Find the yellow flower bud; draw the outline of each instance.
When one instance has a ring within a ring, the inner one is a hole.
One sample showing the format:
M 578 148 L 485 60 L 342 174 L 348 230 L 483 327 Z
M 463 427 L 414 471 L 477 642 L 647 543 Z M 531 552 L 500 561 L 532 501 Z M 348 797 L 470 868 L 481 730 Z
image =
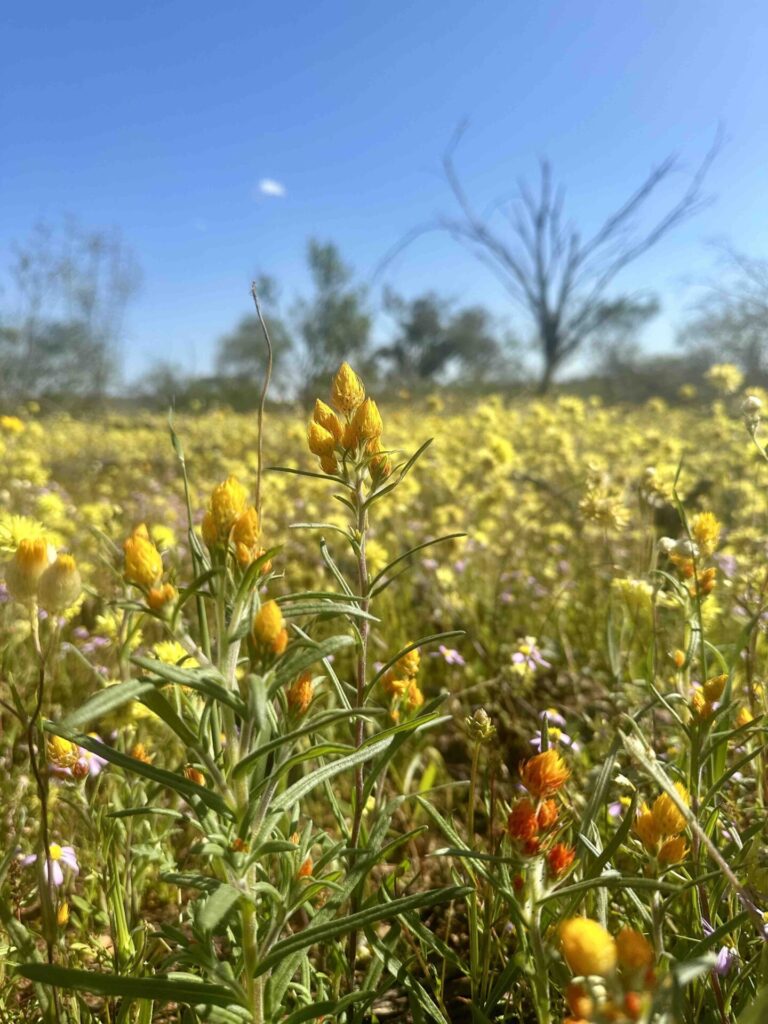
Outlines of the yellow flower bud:
M 318 456 L 323 456 L 332 455 L 336 446 L 336 439 L 326 428 L 311 420 L 307 429 L 307 441 L 309 449 L 312 453 Z
M 335 412 L 325 403 L 317 399 L 315 405 L 312 418 L 319 425 L 332 434 L 337 443 L 341 443 L 343 432 L 343 427 L 341 422 Z
M 331 403 L 339 411 L 346 414 L 353 412 L 363 401 L 365 397 L 365 391 L 362 381 L 347 362 L 343 362 L 332 380 L 331 391 Z
M 366 445 L 366 451 L 369 455 L 373 456 L 370 460 L 368 467 L 372 480 L 383 479 L 389 476 L 392 470 L 392 465 L 391 460 L 388 454 L 382 454 L 382 447 L 380 437 L 375 437 L 368 441 Z
M 414 648 L 399 658 L 394 667 L 400 673 L 408 677 L 415 677 L 418 673 L 420 665 L 420 652 L 418 648 Z
M 356 448 L 358 443 L 358 438 L 355 427 L 353 422 L 350 421 L 343 426 L 342 446 L 348 451 L 350 451 Z
M 54 563 L 49 566 L 40 577 L 39 588 L 39 601 L 41 606 L 49 612 L 62 612 L 76 602 L 82 590 L 82 581 L 74 558 L 67 554 L 60 554 Z
M 352 422 L 357 441 L 367 441 L 381 436 L 383 429 L 382 419 L 375 401 L 371 398 L 366 398 L 355 412 Z
M 686 828 L 686 818 L 671 797 L 663 792 L 655 801 L 652 808 L 653 819 L 659 832 L 664 836 L 672 836 L 680 833 Z M 689 796 L 685 787 L 680 783 L 675 783 L 675 789 L 684 804 L 689 806 Z
M 338 471 L 338 463 L 334 455 L 323 455 L 320 460 L 321 469 L 328 475 L 336 475 Z
M 658 850 L 658 859 L 661 864 L 668 865 L 679 862 L 685 857 L 688 851 L 684 838 L 680 835 L 666 839 Z
M 25 538 L 20 541 L 13 558 L 6 567 L 5 572 L 6 585 L 11 596 L 18 601 L 28 601 L 35 597 L 41 576 L 50 564 L 52 552 L 46 541 L 42 538 L 32 539 Z
M 691 534 L 699 549 L 700 554 L 704 557 L 712 555 L 716 548 L 720 538 L 721 524 L 712 512 L 703 512 L 694 516 L 691 525 Z
M 653 963 L 654 957 L 653 949 L 649 942 L 640 932 L 628 927 L 623 927 L 616 937 L 616 942 L 618 961 L 622 968 L 632 971 L 648 967 Z
M 65 900 L 60 905 L 57 911 L 57 925 L 62 928 L 66 926 L 69 920 L 69 906 L 67 901 Z
M 565 920 L 560 927 L 560 942 L 563 956 L 574 975 L 607 977 L 614 971 L 617 960 L 617 950 L 615 941 L 599 922 L 582 917 Z
M 711 678 L 706 681 L 703 686 L 703 691 L 705 696 L 708 701 L 713 702 L 720 700 L 724 691 L 728 678 L 727 674 L 722 674 Z
M 752 713 L 746 706 L 742 706 L 739 710 L 736 716 L 735 723 L 737 727 L 745 726 L 750 722 L 754 720 Z
M 201 526 L 202 537 L 207 547 L 210 549 L 214 548 L 218 542 L 218 534 L 216 522 L 212 513 L 209 511 L 204 514 Z
M 411 679 L 405 692 L 404 697 L 405 703 L 408 710 L 412 711 L 416 710 L 424 704 L 425 696 L 415 681 Z
M 236 477 L 231 475 L 225 481 L 214 488 L 210 499 L 209 510 L 215 525 L 218 541 L 223 542 L 228 540 L 230 532 L 238 519 L 245 509 L 248 495 L 246 490 Z
M 79 759 L 80 755 L 79 747 L 71 741 L 59 736 L 52 736 L 48 741 L 46 745 L 48 759 L 51 763 L 60 768 L 69 768 Z
M 258 514 L 254 506 L 248 506 L 242 514 L 237 519 L 232 530 L 232 541 L 236 546 L 242 544 L 249 548 L 256 546 L 260 532 Z
M 653 851 L 660 838 L 659 829 L 648 805 L 644 803 L 641 807 L 633 825 L 633 830 L 644 845 L 649 851 Z
M 133 533 L 124 541 L 124 575 L 127 581 L 146 588 L 151 588 L 160 580 L 163 570 L 162 560 L 159 552 L 149 537 L 146 525 L 142 524 L 134 529 Z
M 284 625 L 282 613 L 278 604 L 272 599 L 263 604 L 254 617 L 252 628 L 252 633 L 254 640 L 257 644 L 270 650 L 276 654 L 281 654 L 287 646 L 288 635 Z

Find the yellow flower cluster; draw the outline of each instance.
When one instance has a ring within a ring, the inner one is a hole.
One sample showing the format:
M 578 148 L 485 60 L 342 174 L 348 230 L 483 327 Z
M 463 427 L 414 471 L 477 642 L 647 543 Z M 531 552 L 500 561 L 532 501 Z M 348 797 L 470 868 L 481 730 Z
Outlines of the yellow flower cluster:
M 366 395 L 362 380 L 345 361 L 334 376 L 331 387 L 331 402 L 336 410 L 317 398 L 313 414 L 307 429 L 307 441 L 310 452 L 319 457 L 322 470 L 329 475 L 336 475 L 348 461 L 361 462 L 366 465 L 374 483 L 387 477 L 391 472 L 391 460 L 382 447 L 383 422 L 375 401 Z
M 643 803 L 633 825 L 633 830 L 648 851 L 656 857 L 662 866 L 680 862 L 688 851 L 682 834 L 686 827 L 686 818 L 675 800 L 668 793 L 662 793 L 656 799 L 651 807 Z M 675 790 L 680 802 L 687 807 L 691 803 L 687 789 L 680 783 L 675 783 Z
M 9 595 L 21 603 L 36 602 L 47 611 L 58 615 L 76 603 L 82 592 L 82 582 L 74 556 L 64 553 L 59 553 L 41 537 L 21 538 L 12 560 L 5 566 L 5 580 Z
M 414 648 L 401 656 L 381 677 L 380 682 L 383 689 L 392 699 L 394 704 L 393 716 L 396 720 L 399 716 L 398 708 L 401 704 L 409 711 L 414 711 L 424 704 L 424 696 L 417 681 L 421 660 L 419 649 Z

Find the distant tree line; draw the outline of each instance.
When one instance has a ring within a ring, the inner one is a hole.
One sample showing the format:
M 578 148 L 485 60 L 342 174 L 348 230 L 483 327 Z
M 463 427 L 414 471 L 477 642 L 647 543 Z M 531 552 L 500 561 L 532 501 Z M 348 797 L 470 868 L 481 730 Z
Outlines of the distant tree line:
M 752 384 L 768 383 L 768 260 L 724 248 L 712 280 L 703 282 L 687 322 L 679 329 L 677 354 L 647 355 L 641 343 L 643 328 L 660 312 L 657 297 L 616 292 L 613 282 L 623 270 L 703 206 L 702 184 L 712 152 L 669 207 L 643 228 L 638 225 L 646 205 L 677 168 L 672 158 L 653 170 L 597 230 L 585 235 L 564 213 L 564 189 L 555 185 L 550 165 L 542 162 L 537 189 L 519 182 L 515 196 L 478 213 L 456 169 L 453 144 L 444 158 L 444 173 L 458 211 L 414 230 L 383 259 L 381 269 L 426 231 L 444 230 L 494 272 L 521 313 L 506 324 L 481 305 L 465 305 L 434 291 L 406 297 L 385 286 L 377 294 L 360 282 L 333 242 L 310 239 L 306 252 L 312 292 L 283 305 L 277 280 L 265 274 L 257 278 L 256 287 L 274 345 L 274 398 L 303 400 L 314 394 L 342 359 L 349 359 L 384 390 L 428 391 L 435 388 L 549 390 L 557 374 L 579 355 L 591 369 L 590 386 L 609 397 L 624 400 L 662 393 L 671 398 L 683 383 L 699 380 L 712 362 L 734 361 Z M 125 313 L 141 282 L 137 260 L 116 232 L 87 230 L 72 220 L 55 229 L 41 224 L 12 252 L 10 293 L 0 294 L 0 401 L 52 396 L 94 399 L 120 393 L 120 345 Z M 265 340 L 256 314 L 245 315 L 216 341 L 213 375 L 194 379 L 183 366 L 160 361 L 130 391 L 147 403 L 224 402 L 243 408 L 254 404 L 265 363 Z M 530 357 L 538 358 L 538 381 Z

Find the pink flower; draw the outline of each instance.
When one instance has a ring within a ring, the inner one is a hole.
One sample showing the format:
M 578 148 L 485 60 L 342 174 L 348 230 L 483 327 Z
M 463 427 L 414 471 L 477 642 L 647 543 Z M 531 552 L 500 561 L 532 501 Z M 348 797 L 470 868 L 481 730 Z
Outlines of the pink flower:
M 58 888 L 64 883 L 63 863 L 75 876 L 79 873 L 79 867 L 73 846 L 61 846 L 56 843 L 51 843 L 49 847 L 49 856 L 46 860 L 44 867 L 45 880 L 48 881 L 50 866 L 52 884 Z M 21 862 L 25 867 L 36 862 L 38 858 L 37 854 L 31 854 L 21 858 Z

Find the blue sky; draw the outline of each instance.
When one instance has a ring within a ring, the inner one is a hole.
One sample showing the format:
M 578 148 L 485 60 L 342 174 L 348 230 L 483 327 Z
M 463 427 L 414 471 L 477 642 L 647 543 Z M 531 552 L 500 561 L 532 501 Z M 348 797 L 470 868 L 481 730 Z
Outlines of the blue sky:
M 548 155 L 567 186 L 569 213 L 588 229 L 672 150 L 693 171 L 722 122 L 727 139 L 707 182 L 717 201 L 621 277 L 618 287 L 657 291 L 665 312 L 646 337 L 651 347 L 670 344 L 696 282 L 713 266 L 712 239 L 727 239 L 755 255 L 768 255 L 765 172 L 768 165 L 768 10 L 762 0 L 665 0 L 437 1 L 260 3 L 136 0 L 131 4 L 27 1 L 4 9 L 0 85 L 0 270 L 7 268 L 11 240 L 25 237 L 35 221 L 72 214 L 89 227 L 118 226 L 141 261 L 145 283 L 127 318 L 125 374 L 134 376 L 159 356 L 184 362 L 197 373 L 208 370 L 216 338 L 249 309 L 248 284 L 255 271 L 272 272 L 282 283 L 286 302 L 307 286 L 304 256 L 307 236 L 334 240 L 364 279 L 405 231 L 451 205 L 439 173 L 440 155 L 460 118 L 471 122 L 457 159 L 469 190 L 482 202 L 510 189 L 518 175 L 535 174 L 538 156 Z M 512 327 L 522 323 L 495 281 L 447 238 L 435 235 L 416 244 L 391 268 L 386 281 L 408 295 L 433 287 L 463 302 L 486 302 Z M 263 196 L 257 186 L 265 177 L 283 183 L 285 197 Z

